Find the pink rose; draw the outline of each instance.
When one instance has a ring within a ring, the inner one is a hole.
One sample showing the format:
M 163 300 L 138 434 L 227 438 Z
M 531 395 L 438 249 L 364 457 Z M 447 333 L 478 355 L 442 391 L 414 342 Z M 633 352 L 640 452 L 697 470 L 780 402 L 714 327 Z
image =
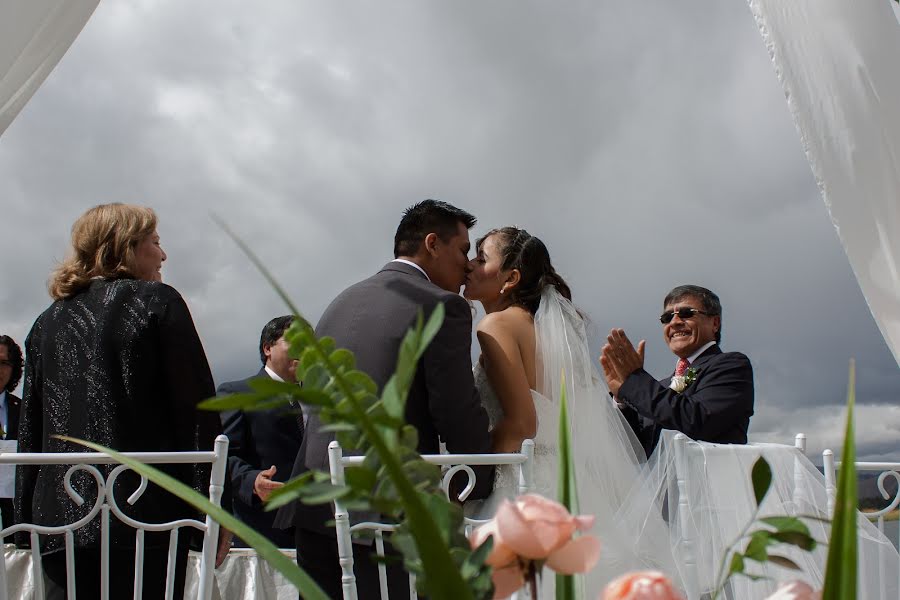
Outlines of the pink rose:
M 602 600 L 683 600 L 682 596 L 678 593 L 668 578 L 663 573 L 655 571 L 644 571 L 627 573 L 608 584 L 603 591 Z
M 563 505 L 535 494 L 527 494 L 517 498 L 513 501 L 503 500 L 494 518 L 474 531 L 471 538 L 472 547 L 479 547 L 489 536 L 493 536 L 493 547 L 485 562 L 494 569 L 495 598 L 504 598 L 521 588 L 524 583 L 524 566 L 531 560 L 546 560 L 546 565 L 558 573 L 573 574 L 590 570 L 599 558 L 600 543 L 594 536 L 583 535 L 573 539 L 574 532 L 588 530 L 593 526 L 594 516 L 572 516 Z
M 804 582 L 800 581 L 792 581 L 780 585 L 774 594 L 768 597 L 766 600 L 821 600 L 821 592 L 817 592 L 810 586 Z

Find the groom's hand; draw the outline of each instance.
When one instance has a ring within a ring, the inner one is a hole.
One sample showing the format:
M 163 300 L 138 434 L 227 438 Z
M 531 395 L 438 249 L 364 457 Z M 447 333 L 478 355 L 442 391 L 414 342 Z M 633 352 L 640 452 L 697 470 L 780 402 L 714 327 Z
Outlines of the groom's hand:
M 612 329 L 607 339 L 607 343 L 603 348 L 600 361 L 606 375 L 608 387 L 613 394 L 617 395 L 619 389 L 627 377 L 635 371 L 642 368 L 644 363 L 645 341 L 641 339 L 636 350 L 625 334 L 623 329 Z

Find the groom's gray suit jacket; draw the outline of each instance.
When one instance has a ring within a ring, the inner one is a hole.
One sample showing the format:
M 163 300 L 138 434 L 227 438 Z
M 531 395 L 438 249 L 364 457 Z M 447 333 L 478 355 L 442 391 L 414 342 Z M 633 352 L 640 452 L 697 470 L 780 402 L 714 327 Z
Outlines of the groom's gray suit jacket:
M 439 437 L 451 453 L 491 453 L 488 418 L 475 388 L 471 364 L 472 314 L 469 304 L 457 294 L 446 291 L 433 284 L 415 267 L 399 262 L 390 262 L 375 275 L 346 289 L 328 307 L 316 327 L 316 335 L 334 337 L 338 348 L 347 348 L 355 354 L 357 368 L 372 377 L 380 391 L 395 371 L 400 344 L 408 330 L 415 325 L 418 312 L 422 310 L 426 320 L 437 305 L 443 302 L 446 312 L 442 326 L 420 360 L 407 400 L 405 415 L 407 422 L 417 428 L 419 436 L 418 451 L 422 454 L 439 453 Z M 333 433 L 320 431 L 321 423 L 316 412 L 311 411 L 303 441 L 293 468 L 292 478 L 312 468 L 328 472 L 327 446 L 335 438 Z M 330 505 L 310 506 L 294 503 L 282 508 L 276 518 L 275 526 L 288 527 L 294 525 L 308 530 L 333 533 L 333 528 L 324 524 L 333 518 Z M 486 498 L 491 491 L 494 467 L 476 467 L 477 485 L 470 498 Z

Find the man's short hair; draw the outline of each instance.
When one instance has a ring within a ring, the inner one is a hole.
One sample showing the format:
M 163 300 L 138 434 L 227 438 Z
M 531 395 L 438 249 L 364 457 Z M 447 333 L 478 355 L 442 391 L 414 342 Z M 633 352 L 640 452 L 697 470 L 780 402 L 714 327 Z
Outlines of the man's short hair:
M 293 315 L 285 315 L 273 319 L 265 325 L 261 333 L 259 348 L 260 360 L 264 366 L 267 361 L 266 356 L 264 351 L 264 347 L 270 347 L 276 343 L 283 335 L 285 331 L 289 328 L 293 320 Z
M 7 349 L 8 359 L 12 364 L 12 369 L 9 381 L 4 389 L 0 389 L 0 393 L 4 391 L 11 393 L 15 390 L 21 378 L 23 371 L 23 360 L 21 348 L 18 345 L 12 338 L 6 335 L 0 335 L 0 345 L 4 345 Z
M 720 316 L 720 324 L 719 329 L 716 333 L 716 338 L 715 340 L 718 344 L 721 340 L 722 324 L 722 307 L 718 296 L 710 290 L 701 286 L 691 285 L 681 285 L 672 289 L 665 298 L 663 304 L 664 308 L 669 305 L 687 297 L 691 297 L 699 300 L 704 311 L 710 316 Z
M 464 224 L 467 229 L 471 229 L 476 222 L 476 218 L 467 212 L 444 202 L 431 199 L 427 199 L 406 209 L 396 232 L 394 243 L 394 254 L 395 258 L 402 256 L 414 256 L 418 251 L 426 236 L 430 233 L 436 233 L 443 241 L 447 241 L 457 233 L 459 223 Z

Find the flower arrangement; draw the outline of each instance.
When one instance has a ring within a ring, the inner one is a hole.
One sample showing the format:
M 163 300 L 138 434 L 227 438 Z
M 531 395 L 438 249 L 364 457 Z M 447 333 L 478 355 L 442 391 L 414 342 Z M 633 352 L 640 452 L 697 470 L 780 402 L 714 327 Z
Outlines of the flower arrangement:
M 531 598 L 537 598 L 536 578 L 544 565 L 564 576 L 587 572 L 596 564 L 600 553 L 600 542 L 596 537 L 589 535 L 573 537 L 576 532 L 589 530 L 593 526 L 594 516 L 574 516 L 561 504 L 535 494 L 525 494 L 512 501 L 504 500 L 492 520 L 476 529 L 471 537 L 472 546 L 477 548 L 489 538 L 493 539 L 493 546 L 485 562 L 493 569 L 494 598 L 506 598 L 527 584 L 531 590 Z

